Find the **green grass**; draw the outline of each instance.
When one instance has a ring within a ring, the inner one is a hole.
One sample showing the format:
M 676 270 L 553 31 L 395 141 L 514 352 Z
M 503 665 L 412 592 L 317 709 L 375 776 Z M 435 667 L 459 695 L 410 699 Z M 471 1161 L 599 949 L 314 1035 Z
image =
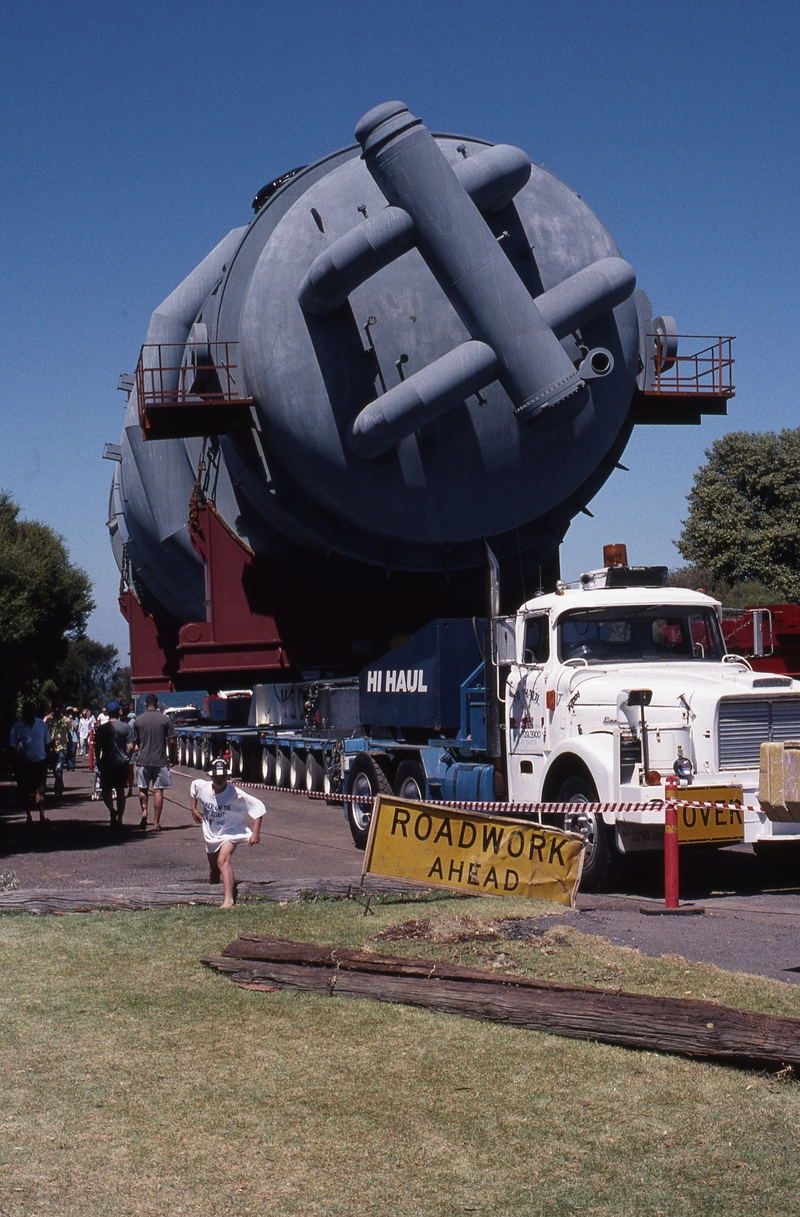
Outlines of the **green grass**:
M 3 1100 L 0 1118 L 0 1212 L 6 1217 L 281 1214 L 287 1217 L 488 1214 L 703 1215 L 797 1214 L 800 1149 L 800 1086 L 784 1078 L 553 1037 L 399 1006 L 280 993 L 249 993 L 198 964 L 244 930 L 437 958 L 567 980 L 673 995 L 705 996 L 754 1009 L 800 1017 L 800 992 L 792 986 L 737 976 L 675 958 L 657 961 L 557 926 L 536 942 L 507 941 L 495 916 L 542 914 L 541 904 L 441 900 L 423 904 L 380 903 L 373 918 L 352 902 L 239 907 L 228 915 L 209 908 L 62 917 L 0 916 L 0 1035 Z M 374 936 L 410 918 L 429 923 L 426 940 L 386 941 Z M 489 938 L 463 940 L 477 925 Z

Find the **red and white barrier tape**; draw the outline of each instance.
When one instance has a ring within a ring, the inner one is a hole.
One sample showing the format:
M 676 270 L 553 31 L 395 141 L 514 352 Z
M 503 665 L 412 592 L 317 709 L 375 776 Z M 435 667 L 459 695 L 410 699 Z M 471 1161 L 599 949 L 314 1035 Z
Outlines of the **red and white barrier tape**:
M 556 811 L 561 812 L 568 807 L 577 811 L 591 809 L 593 814 L 637 813 L 656 810 L 666 805 L 667 800 L 656 799 L 645 802 L 625 803 L 553 803 L 482 801 L 450 801 L 425 799 L 426 804 L 474 812 L 496 812 L 538 816 Z M 340 804 L 356 802 L 367 804 L 373 802 L 371 798 L 340 794 L 330 794 L 262 783 L 239 781 L 232 776 L 232 784 L 247 788 L 273 791 L 288 794 L 303 795 L 307 798 Z M 757 810 L 739 803 L 695 801 L 678 798 L 675 802 L 682 806 L 720 810 Z M 415 802 L 404 798 L 403 802 Z

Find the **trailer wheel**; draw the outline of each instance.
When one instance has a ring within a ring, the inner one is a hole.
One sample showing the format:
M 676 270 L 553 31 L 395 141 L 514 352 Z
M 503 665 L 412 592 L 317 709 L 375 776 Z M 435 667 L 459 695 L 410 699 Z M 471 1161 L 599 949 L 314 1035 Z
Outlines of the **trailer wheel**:
M 593 814 L 589 818 L 590 822 L 586 836 L 586 846 L 580 888 L 584 891 L 593 891 L 598 888 L 608 871 L 612 860 L 612 855 L 608 832 L 601 816 Z M 595 803 L 600 801 L 592 781 L 584 777 L 574 776 L 563 782 L 557 794 L 557 801 L 563 803 Z
M 277 786 L 282 787 L 288 786 L 290 765 L 288 753 L 281 749 L 276 749 L 275 764 L 275 782 Z
M 372 814 L 372 801 L 379 794 L 391 794 L 391 786 L 383 770 L 374 758 L 365 753 L 359 753 L 354 760 L 347 775 L 346 794 L 353 797 L 353 801 L 348 800 L 345 805 L 347 818 L 353 840 L 357 849 L 364 850 L 366 846 Z M 360 796 L 359 801 L 355 801 L 355 796 Z
M 261 755 L 261 779 L 265 785 L 275 785 L 275 756 L 274 751 L 267 747 L 263 747 Z
M 399 797 L 405 800 L 418 801 L 424 801 L 427 786 L 424 768 L 420 762 L 409 760 L 405 760 L 399 765 L 394 784 L 394 793 Z
M 290 789 L 295 790 L 304 790 L 306 782 L 306 765 L 301 755 L 293 749 L 290 754 L 289 763 L 289 779 L 288 784 Z
M 325 773 L 322 765 L 316 755 L 309 752 L 306 759 L 306 771 L 305 790 L 310 793 L 322 791 L 324 786 Z

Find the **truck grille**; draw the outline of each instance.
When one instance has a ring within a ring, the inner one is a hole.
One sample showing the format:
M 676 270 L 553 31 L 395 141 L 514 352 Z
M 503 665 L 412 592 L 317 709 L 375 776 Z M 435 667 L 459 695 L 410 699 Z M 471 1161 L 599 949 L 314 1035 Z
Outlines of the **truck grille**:
M 719 709 L 718 740 L 720 769 L 751 769 L 759 767 L 761 742 L 778 742 L 800 739 L 800 700 L 794 697 L 771 701 L 721 701 Z

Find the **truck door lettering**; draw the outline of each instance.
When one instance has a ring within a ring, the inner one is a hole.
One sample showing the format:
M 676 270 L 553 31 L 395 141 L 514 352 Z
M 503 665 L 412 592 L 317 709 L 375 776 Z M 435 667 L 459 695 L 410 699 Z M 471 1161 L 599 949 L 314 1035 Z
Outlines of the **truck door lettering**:
M 483 831 L 483 853 L 489 852 L 490 845 L 496 855 L 503 840 L 504 832 L 504 828 L 497 826 L 484 826 Z
M 395 809 L 392 823 L 391 834 L 395 835 L 399 827 L 402 832 L 403 838 L 407 837 L 406 825 L 408 824 L 411 818 L 411 813 L 406 809 L 398 807 Z
M 427 693 L 428 689 L 427 684 L 423 683 L 423 678 L 424 670 L 420 668 L 419 673 L 418 688 L 418 692 L 423 693 Z
M 476 840 L 477 834 L 476 826 L 471 821 L 464 821 L 460 831 L 458 844 L 459 848 L 466 849 L 470 848 Z M 467 840 L 465 834 L 468 829 L 472 834 Z
M 386 673 L 385 689 L 386 693 L 395 692 L 396 671 L 392 670 L 391 671 L 387 670 Z
M 427 840 L 432 830 L 432 819 L 430 814 L 423 812 L 418 815 L 414 827 L 414 832 L 417 839 L 421 841 Z M 427 826 L 421 832 L 421 826 L 427 821 Z
M 367 693 L 380 693 L 382 689 L 382 682 L 383 672 L 380 670 L 372 670 L 367 673 Z
M 406 675 L 407 692 L 411 693 L 416 692 L 418 686 L 419 674 L 418 670 L 409 670 Z
M 445 818 L 442 823 L 434 838 L 434 843 L 438 843 L 443 837 L 447 842 L 452 848 L 453 843 L 449 817 Z
M 405 671 L 401 669 L 397 674 L 397 678 L 395 686 L 395 692 L 407 692 L 406 675 Z

